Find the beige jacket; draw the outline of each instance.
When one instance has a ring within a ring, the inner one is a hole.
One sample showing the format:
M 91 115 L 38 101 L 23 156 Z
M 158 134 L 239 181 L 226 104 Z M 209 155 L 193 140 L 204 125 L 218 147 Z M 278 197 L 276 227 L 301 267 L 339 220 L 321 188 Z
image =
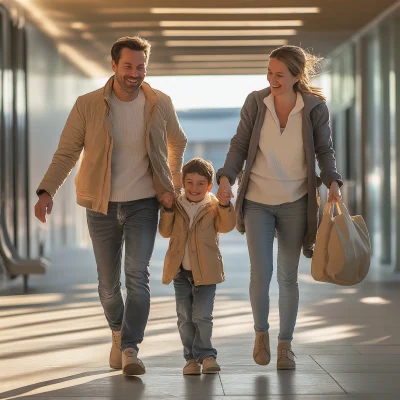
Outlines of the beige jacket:
M 53 197 L 78 161 L 80 154 L 84 150 L 81 166 L 75 179 L 77 198 L 77 203 L 89 209 L 107 214 L 111 185 L 111 159 L 113 144 L 111 113 L 109 101 L 115 77 L 111 77 L 103 88 L 79 97 L 76 102 L 68 118 L 52 161 L 43 179 L 38 188 L 45 190 Z M 178 121 L 176 113 L 170 98 L 160 91 L 151 88 L 146 82 L 142 86 L 146 99 L 145 108 L 145 124 L 146 146 L 153 175 L 153 183 L 159 200 L 164 192 L 172 192 L 180 189 L 182 180 L 181 175 L 183 156 L 187 141 L 186 137 Z
M 160 234 L 165 238 L 170 238 L 169 246 L 165 258 L 162 280 L 163 284 L 168 284 L 174 279 L 180 268 L 185 251 L 186 242 L 188 241 L 190 252 L 190 262 L 192 269 L 193 279 L 196 286 L 221 283 L 224 279 L 223 262 L 218 243 L 218 233 L 227 233 L 234 229 L 236 220 L 234 209 L 231 204 L 226 208 L 219 206 L 219 201 L 211 194 L 211 202 L 200 209 L 193 222 L 189 231 L 189 219 L 182 206 L 175 200 L 173 212 L 167 212 L 161 209 L 161 216 L 159 226 Z

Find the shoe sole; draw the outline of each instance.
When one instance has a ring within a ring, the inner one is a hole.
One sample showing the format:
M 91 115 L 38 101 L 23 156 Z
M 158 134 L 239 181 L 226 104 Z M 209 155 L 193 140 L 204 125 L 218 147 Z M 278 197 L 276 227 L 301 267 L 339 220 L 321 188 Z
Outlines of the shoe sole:
M 201 372 L 199 371 L 195 371 L 197 372 L 183 372 L 183 375 L 201 375 Z
M 123 369 L 123 374 L 127 376 L 137 375 L 141 375 L 145 374 L 146 370 L 145 369 L 142 365 L 135 363 L 130 363 L 132 364 L 127 364 Z
M 270 364 L 271 358 L 270 359 L 270 354 L 268 354 L 269 359 L 266 361 L 257 361 L 256 357 L 255 357 L 253 353 L 253 360 L 254 360 L 256 364 L 261 365 L 266 365 Z
M 110 363 L 110 368 L 117 370 L 121 370 L 122 369 L 122 365 L 117 366 L 115 365 L 111 365 Z
M 292 370 L 296 369 L 296 366 L 295 365 L 285 364 L 279 364 L 278 366 L 277 364 L 277 369 L 280 370 Z
M 205 370 L 203 369 L 202 373 L 205 374 L 215 374 L 221 371 L 221 369 L 216 367 L 212 367 Z
M 268 365 L 270 364 L 270 360 L 269 360 L 265 362 L 260 362 L 255 359 L 254 358 L 255 363 L 259 365 L 265 365 L 263 366 Z

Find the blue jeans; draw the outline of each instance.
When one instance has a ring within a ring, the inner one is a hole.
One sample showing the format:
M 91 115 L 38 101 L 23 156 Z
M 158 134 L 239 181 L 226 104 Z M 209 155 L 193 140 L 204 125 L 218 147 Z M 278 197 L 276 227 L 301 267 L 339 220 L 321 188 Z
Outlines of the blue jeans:
M 192 278 L 186 271 L 180 271 L 174 279 L 173 283 L 175 288 L 176 308 L 178 319 L 178 328 L 184 348 L 183 356 L 186 360 L 195 359 L 200 363 L 208 356 L 217 356 L 217 352 L 211 345 L 212 329 L 213 309 L 216 290 L 216 285 L 207 285 L 195 286 Z
M 87 209 L 87 221 L 96 260 L 99 284 L 98 289 L 101 303 L 110 328 L 115 331 L 121 330 L 121 350 L 128 348 L 134 348 L 138 351 L 138 345 L 142 342 L 150 308 L 149 263 L 153 251 L 158 220 L 158 208 L 159 204 L 156 197 L 127 202 L 109 202 L 107 215 Z M 126 301 L 124 306 L 121 290 L 121 267 L 122 249 L 125 242 L 125 261 L 124 265 L 126 282 Z
M 296 201 L 279 205 L 266 205 L 246 200 L 244 202 L 244 219 L 251 266 L 250 289 L 250 297 L 256 331 L 263 332 L 269 329 L 268 319 L 269 315 L 269 290 L 273 269 L 273 242 L 276 229 L 278 238 L 277 278 L 279 286 L 279 305 L 280 325 L 279 340 L 292 341 L 294 329 L 296 323 L 299 301 L 298 278 L 298 267 L 303 239 L 306 231 L 307 221 L 307 195 Z

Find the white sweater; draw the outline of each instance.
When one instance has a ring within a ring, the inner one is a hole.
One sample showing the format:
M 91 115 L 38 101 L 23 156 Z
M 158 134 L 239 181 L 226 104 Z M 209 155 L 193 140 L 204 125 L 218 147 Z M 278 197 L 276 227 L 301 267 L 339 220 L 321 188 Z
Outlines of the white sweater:
M 302 135 L 302 111 L 304 104 L 301 94 L 297 92 L 297 98 L 295 106 L 289 115 L 285 130 L 281 131 L 279 120 L 276 113 L 272 93 L 264 99 L 267 109 L 264 122 L 261 131 L 259 146 L 254 164 L 252 168 L 248 187 L 245 198 L 249 200 L 268 205 L 276 205 L 296 201 L 307 193 L 307 167 Z
M 123 202 L 136 200 L 155 196 L 155 190 L 153 186 L 152 174 L 145 143 L 145 128 L 144 117 L 145 95 L 141 89 L 135 100 L 128 102 L 121 101 L 112 93 L 110 104 L 111 108 L 111 112 L 113 143 L 111 166 L 111 190 L 110 201 L 115 202 Z

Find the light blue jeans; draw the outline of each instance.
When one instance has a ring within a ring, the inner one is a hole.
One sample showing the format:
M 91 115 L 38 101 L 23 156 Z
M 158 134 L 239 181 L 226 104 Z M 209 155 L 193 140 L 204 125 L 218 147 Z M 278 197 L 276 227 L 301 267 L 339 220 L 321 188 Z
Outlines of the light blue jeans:
M 263 332 L 269 329 L 268 319 L 269 315 L 269 290 L 273 269 L 273 244 L 276 229 L 278 241 L 277 278 L 279 286 L 279 305 L 280 325 L 279 340 L 292 341 L 297 316 L 299 299 L 298 280 L 298 268 L 303 239 L 306 231 L 307 219 L 307 195 L 294 202 L 277 205 L 266 205 L 247 200 L 244 201 L 244 219 L 251 266 L 250 289 L 250 297 L 256 331 Z
M 180 271 L 173 281 L 175 292 L 176 304 L 176 308 L 178 319 L 178 328 L 184 349 L 183 355 L 186 360 L 195 359 L 200 363 L 208 356 L 217 356 L 217 352 L 212 346 L 211 340 L 213 323 L 212 324 L 214 302 L 216 291 L 216 284 L 208 285 L 195 286 L 192 277 L 185 271 Z
M 142 342 L 150 308 L 149 263 L 153 251 L 158 220 L 158 208 L 159 204 L 156 198 L 148 198 L 135 201 L 125 202 L 109 202 L 107 215 L 87 209 L 87 221 L 96 260 L 99 284 L 98 289 L 101 303 L 110 328 L 115 331 L 121 330 L 121 350 L 128 348 L 134 348 L 138 351 L 138 345 Z M 122 250 L 125 243 L 125 261 L 126 301 L 124 306 L 121 290 L 121 266 Z

